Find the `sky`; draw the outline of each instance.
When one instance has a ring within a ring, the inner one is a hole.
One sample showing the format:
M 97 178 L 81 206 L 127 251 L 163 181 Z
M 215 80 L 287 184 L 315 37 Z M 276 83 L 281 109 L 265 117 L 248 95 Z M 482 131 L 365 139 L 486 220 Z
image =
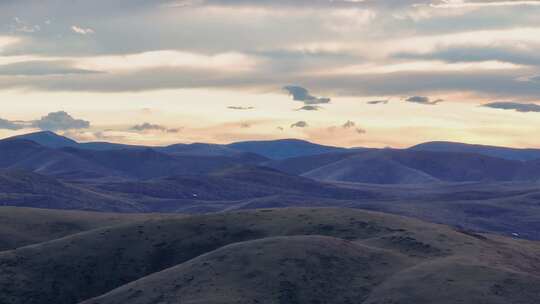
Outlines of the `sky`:
M 324 144 L 351 147 L 406 147 L 426 141 L 441 140 L 519 147 L 540 147 L 540 14 L 540 0 L 150 0 L 0 0 L 0 138 L 41 130 L 49 130 L 83 141 L 102 141 L 154 145 L 197 142 L 227 143 L 235 141 L 298 138 Z

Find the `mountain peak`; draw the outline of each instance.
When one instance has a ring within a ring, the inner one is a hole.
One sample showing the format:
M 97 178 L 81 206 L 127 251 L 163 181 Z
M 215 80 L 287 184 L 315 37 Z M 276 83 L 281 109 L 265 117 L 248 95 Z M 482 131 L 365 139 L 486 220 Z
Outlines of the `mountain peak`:
M 321 145 L 298 139 L 278 139 L 280 140 L 256 141 L 252 141 L 238 142 L 227 145 L 228 147 L 245 152 L 255 153 L 271 159 L 282 159 L 300 156 L 315 155 L 342 151 L 347 150 L 343 148 Z
M 78 145 L 78 143 L 71 139 L 57 134 L 51 131 L 41 131 L 7 138 L 10 139 L 23 139 L 32 141 L 44 146 L 52 148 L 74 147 Z

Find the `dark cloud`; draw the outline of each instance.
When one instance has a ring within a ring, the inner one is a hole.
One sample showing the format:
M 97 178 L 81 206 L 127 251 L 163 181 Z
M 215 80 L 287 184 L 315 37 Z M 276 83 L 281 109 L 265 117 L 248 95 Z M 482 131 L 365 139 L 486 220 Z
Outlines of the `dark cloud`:
M 383 104 L 388 104 L 389 102 L 389 100 L 375 100 L 371 101 L 369 101 L 366 103 L 372 105 Z
M 292 86 L 285 86 L 284 89 L 285 90 L 292 96 L 294 101 L 300 101 L 307 105 L 322 104 L 330 103 L 332 99 L 325 97 L 316 97 L 310 94 L 308 90 L 305 88 L 298 86 L 290 85 Z
M 90 127 L 90 122 L 85 120 L 80 119 L 76 119 L 64 111 L 59 111 L 57 112 L 52 112 L 45 116 L 37 120 L 31 121 L 31 126 L 43 130 L 58 131 L 62 130 L 81 129 L 85 129 Z
M 483 107 L 487 107 L 496 109 L 509 110 L 514 110 L 518 112 L 540 112 L 540 105 L 539 105 L 532 103 L 528 103 L 506 102 L 492 102 L 494 103 L 490 103 L 482 105 Z
M 9 76 L 33 76 L 56 75 L 83 74 L 93 74 L 101 72 L 74 68 L 71 62 L 67 61 L 27 61 L 25 62 L 21 62 L 4 65 L 0 65 L 0 75 Z
M 239 106 L 229 106 L 226 108 L 233 110 L 250 110 L 255 109 L 255 108 L 251 106 L 247 107 Z
M 0 118 L 0 129 L 14 130 L 18 130 L 24 128 L 24 126 L 22 123 L 18 122 L 11 121 Z
M 289 127 L 293 128 L 304 128 L 308 127 L 308 123 L 304 121 L 299 121 L 295 123 L 294 123 Z
M 178 128 L 171 129 L 161 125 L 144 122 L 146 123 L 139 124 L 134 126 L 130 128 L 130 130 L 140 132 L 150 132 L 154 131 L 170 133 L 179 133 L 182 129 Z
M 306 105 L 300 108 L 296 109 L 296 111 L 317 111 L 323 108 L 319 106 L 310 105 Z
M 415 103 L 427 105 L 436 105 L 439 103 L 443 102 L 445 100 L 440 99 L 432 100 L 428 97 L 422 96 L 414 96 L 407 98 L 405 101 L 413 103 Z

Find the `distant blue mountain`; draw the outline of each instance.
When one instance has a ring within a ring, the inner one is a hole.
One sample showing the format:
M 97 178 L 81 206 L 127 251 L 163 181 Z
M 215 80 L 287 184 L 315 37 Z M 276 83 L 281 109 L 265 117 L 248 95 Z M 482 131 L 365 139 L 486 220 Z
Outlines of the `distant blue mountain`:
M 227 157 L 240 156 L 245 156 L 246 153 L 255 154 L 271 159 L 284 159 L 294 157 L 298 157 L 318 155 L 329 153 L 352 151 L 356 151 L 359 149 L 350 149 L 321 145 L 297 139 L 287 139 L 267 141 L 253 141 L 239 142 L 226 145 L 201 143 L 185 144 L 177 144 L 161 147 L 150 147 L 103 142 L 94 142 L 80 143 L 67 137 L 48 131 L 39 132 L 21 135 L 5 139 L 6 140 L 17 139 L 33 141 L 45 147 L 57 149 L 60 148 L 74 148 L 98 151 L 133 149 L 145 149 L 150 148 L 156 151 L 172 155 L 223 156 Z
M 43 131 L 21 135 L 8 138 L 5 140 L 16 139 L 29 140 L 37 143 L 45 147 L 58 149 L 57 148 L 75 147 L 81 149 L 96 150 L 100 151 L 103 150 L 109 150 L 143 148 L 145 148 L 141 146 L 137 146 L 104 142 L 97 142 L 79 143 L 67 137 L 59 135 L 53 132 L 49 131 Z
M 75 147 L 80 144 L 75 141 L 66 137 L 58 135 L 56 133 L 49 131 L 43 131 L 41 132 L 31 133 L 12 137 L 5 140 L 14 139 L 18 139 L 29 140 L 39 144 L 46 147 L 52 148 Z
M 434 141 L 420 144 L 409 148 L 409 150 L 420 151 L 445 152 L 451 152 L 474 153 L 494 157 L 512 160 L 519 160 L 524 161 L 540 159 L 540 149 L 522 149 L 492 146 L 468 144 L 452 142 L 440 141 Z
M 283 140 L 261 141 L 250 141 L 233 143 L 226 146 L 241 151 L 254 153 L 273 159 L 284 159 L 294 157 L 317 155 L 338 152 L 344 152 L 349 151 L 344 148 L 315 144 L 310 142 L 296 139 L 281 139 Z

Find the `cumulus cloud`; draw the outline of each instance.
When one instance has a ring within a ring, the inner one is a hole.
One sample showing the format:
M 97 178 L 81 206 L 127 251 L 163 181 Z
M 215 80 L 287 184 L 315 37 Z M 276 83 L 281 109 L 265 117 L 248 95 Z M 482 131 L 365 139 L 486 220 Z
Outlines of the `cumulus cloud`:
M 494 103 L 490 103 L 482 105 L 484 107 L 506 110 L 513 110 L 519 112 L 527 113 L 528 112 L 540 112 L 540 105 L 532 103 L 527 103 L 507 102 L 492 102 Z
M 131 131 L 144 132 L 157 132 L 174 133 L 178 133 L 182 130 L 179 128 L 168 128 L 164 126 L 158 124 L 154 124 L 146 122 L 144 123 L 135 125 L 130 128 Z
M 64 111 L 59 111 L 57 112 L 52 112 L 36 120 L 24 121 L 13 121 L 0 118 L 0 129 L 17 130 L 27 128 L 35 128 L 43 130 L 54 131 L 63 131 L 81 129 L 86 129 L 90 127 L 90 122 L 85 120 L 80 119 L 76 119 Z
M 436 105 L 439 103 L 443 102 L 445 100 L 440 99 L 432 100 L 431 98 L 423 96 L 414 96 L 407 98 L 405 101 L 413 103 L 415 103 L 427 105 Z
M 309 126 L 307 122 L 303 121 L 298 121 L 298 122 L 291 124 L 290 128 L 305 128 Z
M 371 101 L 369 101 L 366 103 L 372 105 L 383 104 L 388 104 L 389 102 L 389 100 L 375 100 Z
M 226 108 L 233 110 L 250 110 L 255 109 L 254 107 L 250 106 L 246 107 L 240 106 L 229 106 Z
M 85 120 L 80 119 L 76 119 L 64 111 L 60 111 L 56 112 L 52 112 L 44 116 L 37 120 L 31 121 L 31 126 L 43 130 L 56 131 L 76 129 L 85 129 L 90 127 L 90 122 Z
M 14 130 L 18 130 L 24 128 L 24 125 L 19 122 L 16 122 L 7 120 L 0 118 L 0 129 Z
M 322 109 L 322 107 L 313 105 L 306 105 L 300 108 L 296 109 L 296 111 L 317 111 L 321 109 Z
M 322 104 L 330 103 L 332 99 L 325 97 L 318 97 L 311 95 L 309 91 L 305 88 L 304 88 L 300 86 L 289 85 L 291 86 L 286 86 L 285 85 L 284 90 L 288 91 L 289 95 L 291 95 L 295 101 L 300 101 L 307 105 Z

